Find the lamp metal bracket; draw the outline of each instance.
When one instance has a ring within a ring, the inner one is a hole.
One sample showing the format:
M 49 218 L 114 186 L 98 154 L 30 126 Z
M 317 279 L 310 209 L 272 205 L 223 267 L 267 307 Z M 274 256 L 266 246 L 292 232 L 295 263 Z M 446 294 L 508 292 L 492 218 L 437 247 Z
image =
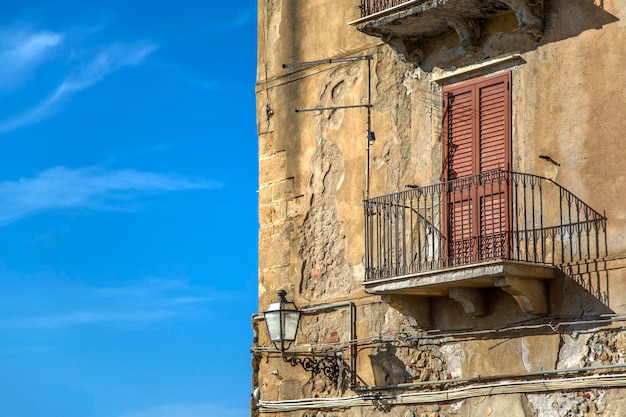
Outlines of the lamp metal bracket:
M 317 358 L 308 356 L 303 358 L 296 356 L 283 356 L 283 360 L 295 367 L 299 365 L 304 369 L 311 372 L 313 376 L 316 376 L 322 374 L 330 380 L 336 388 L 340 378 L 344 376 L 345 370 L 343 364 L 343 354 L 340 352 L 334 352 Z

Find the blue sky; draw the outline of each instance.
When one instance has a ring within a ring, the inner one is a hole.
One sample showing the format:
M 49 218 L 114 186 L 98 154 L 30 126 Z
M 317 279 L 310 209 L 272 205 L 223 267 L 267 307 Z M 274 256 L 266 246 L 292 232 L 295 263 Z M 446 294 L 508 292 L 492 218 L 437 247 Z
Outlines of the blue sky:
M 251 315 L 256 309 L 257 149 L 254 114 L 254 90 L 256 35 L 256 2 L 168 1 L 24 1 L 4 2 L 0 26 L 0 280 L 0 417 L 154 417 L 245 416 L 249 414 Z

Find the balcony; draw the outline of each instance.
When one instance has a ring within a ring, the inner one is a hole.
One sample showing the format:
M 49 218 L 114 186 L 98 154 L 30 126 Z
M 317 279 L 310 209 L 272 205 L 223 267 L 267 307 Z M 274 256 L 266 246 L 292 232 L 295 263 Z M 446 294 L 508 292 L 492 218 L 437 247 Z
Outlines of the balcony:
M 384 41 L 389 43 L 408 60 L 409 55 L 419 56 L 423 40 L 431 39 L 450 31 L 455 31 L 459 38 L 461 46 L 468 50 L 477 50 L 479 42 L 481 22 L 512 11 L 515 15 L 521 30 L 532 35 L 537 40 L 543 35 L 543 0 L 361 0 L 361 18 L 350 23 L 366 34 L 379 37 Z
M 365 200 L 366 269 L 365 288 L 369 293 L 422 296 L 426 297 L 449 296 L 464 304 L 468 313 L 480 315 L 485 313 L 474 303 L 466 300 L 481 296 L 475 290 L 482 288 L 499 287 L 513 296 L 525 313 L 546 314 L 545 281 L 554 278 L 556 270 L 574 263 L 606 257 L 606 218 L 563 187 L 549 179 L 529 174 L 494 169 L 481 174 Z

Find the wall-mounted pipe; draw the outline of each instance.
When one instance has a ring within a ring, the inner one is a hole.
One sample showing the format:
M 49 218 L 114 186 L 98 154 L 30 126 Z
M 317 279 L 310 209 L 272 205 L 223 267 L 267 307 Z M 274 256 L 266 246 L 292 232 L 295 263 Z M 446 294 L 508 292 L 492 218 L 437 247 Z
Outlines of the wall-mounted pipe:
M 343 302 L 307 308 L 300 310 L 304 313 L 333 309 L 344 307 L 349 307 L 349 343 L 350 361 L 349 365 L 350 381 L 349 388 L 352 389 L 356 386 L 356 358 L 357 352 L 356 329 L 356 324 L 355 320 L 356 314 L 356 305 L 350 301 L 348 302 Z

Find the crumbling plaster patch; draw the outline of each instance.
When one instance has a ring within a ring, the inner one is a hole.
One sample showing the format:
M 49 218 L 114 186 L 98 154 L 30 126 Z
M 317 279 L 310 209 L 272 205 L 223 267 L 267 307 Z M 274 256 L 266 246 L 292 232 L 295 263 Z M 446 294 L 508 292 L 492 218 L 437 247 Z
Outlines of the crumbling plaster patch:
M 605 390 L 599 390 L 594 389 L 585 391 L 544 394 L 527 394 L 527 397 L 532 406 L 534 413 L 534 417 L 587 417 L 602 414 L 606 406 L 603 401 L 606 394 Z
M 594 333 L 588 340 L 587 344 L 589 348 L 587 357 L 585 359 L 585 366 L 601 366 L 619 364 L 626 364 L 626 335 L 621 331 L 605 331 L 607 332 Z
M 354 280 L 352 274 L 353 266 L 348 260 L 346 254 L 347 244 L 344 221 L 340 216 L 338 206 L 338 193 L 345 179 L 345 161 L 341 141 L 335 132 L 343 125 L 346 109 L 323 111 L 315 116 L 315 151 L 311 160 L 307 190 L 309 198 L 309 207 L 307 211 L 298 236 L 299 244 L 299 254 L 302 261 L 300 272 L 300 291 L 302 296 L 310 300 L 314 300 L 338 292 L 350 292 L 356 289 L 359 281 Z M 325 83 L 321 90 L 316 107 L 330 107 L 344 105 L 347 95 L 360 80 L 360 72 L 356 65 L 341 65 L 329 72 Z
M 626 335 L 621 330 L 608 330 L 590 334 L 561 334 L 561 346 L 557 365 L 557 369 L 561 369 L 604 366 L 609 365 L 622 364 L 626 364 Z
M 588 334 L 576 334 L 572 335 L 568 334 L 561 334 L 561 347 L 559 352 L 559 356 L 557 364 L 557 369 L 576 368 L 582 367 L 589 351 L 587 344 L 591 336 Z
M 448 365 L 448 369 L 452 378 L 462 378 L 462 366 L 465 359 L 465 353 L 460 343 L 448 343 L 450 344 L 443 345 L 440 349 Z
M 344 256 L 345 248 L 342 222 L 338 219 L 337 206 L 335 196 L 344 170 L 342 154 L 337 144 L 332 143 L 321 137 L 311 165 L 311 174 L 309 182 L 309 187 L 311 191 L 310 206 L 299 232 L 300 249 L 299 254 L 302 260 L 300 286 L 300 291 L 302 296 L 311 300 L 341 291 L 346 291 L 356 284 L 352 281 L 351 267 Z

